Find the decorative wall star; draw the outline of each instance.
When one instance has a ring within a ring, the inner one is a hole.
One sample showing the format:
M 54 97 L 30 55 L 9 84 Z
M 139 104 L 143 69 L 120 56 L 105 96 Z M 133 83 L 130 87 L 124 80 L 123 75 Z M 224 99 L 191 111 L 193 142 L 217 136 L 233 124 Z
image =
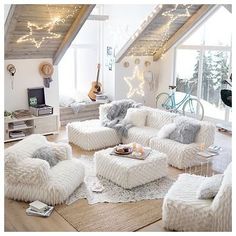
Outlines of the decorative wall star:
M 29 34 L 25 35 L 21 37 L 17 40 L 17 43 L 29 41 L 33 43 L 34 43 L 35 47 L 38 48 L 40 47 L 43 42 L 47 39 L 59 38 L 62 36 L 59 34 L 55 34 L 57 33 L 52 32 L 52 30 L 57 21 L 53 21 L 41 26 L 38 25 L 30 22 L 28 22 L 27 27 L 29 30 Z
M 131 77 L 124 77 L 125 82 L 127 83 L 129 87 L 129 91 L 127 95 L 128 98 L 130 98 L 137 94 L 143 96 L 144 96 L 144 82 L 145 84 L 143 73 L 139 70 L 138 66 L 135 66 L 133 74 Z

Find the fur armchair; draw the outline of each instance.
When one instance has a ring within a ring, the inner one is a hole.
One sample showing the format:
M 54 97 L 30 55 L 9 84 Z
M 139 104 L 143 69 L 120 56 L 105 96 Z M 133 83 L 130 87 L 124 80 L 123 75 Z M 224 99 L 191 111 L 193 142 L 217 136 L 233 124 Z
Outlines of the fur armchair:
M 53 205 L 63 203 L 83 181 L 84 177 L 84 167 L 80 162 L 72 157 L 72 151 L 70 145 L 62 143 L 63 144 L 57 144 L 58 146 L 60 162 L 51 168 L 50 167 L 48 162 L 42 159 L 32 158 L 33 153 L 39 148 L 50 145 L 55 145 L 54 143 L 48 142 L 44 136 L 40 135 L 32 135 L 28 137 L 9 148 L 5 150 L 5 196 L 12 199 L 26 201 L 30 201 L 39 200 L 48 204 Z
M 197 199 L 197 193 L 198 189 L 201 184 L 207 177 L 185 174 L 181 174 L 169 190 L 164 199 L 162 211 L 163 221 L 164 227 L 169 230 L 182 231 L 190 231 L 194 232 L 205 231 L 232 231 L 232 164 L 230 163 L 224 173 L 224 177 L 217 195 L 212 199 Z

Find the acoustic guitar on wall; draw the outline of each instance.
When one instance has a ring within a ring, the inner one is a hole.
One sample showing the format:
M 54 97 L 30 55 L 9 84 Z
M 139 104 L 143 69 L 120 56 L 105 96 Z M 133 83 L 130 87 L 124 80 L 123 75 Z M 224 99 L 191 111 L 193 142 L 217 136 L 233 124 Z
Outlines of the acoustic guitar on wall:
M 88 94 L 88 96 L 92 101 L 96 101 L 96 94 L 99 94 L 101 91 L 101 87 L 102 87 L 100 82 L 98 81 L 99 79 L 100 68 L 100 64 L 98 64 L 97 67 L 97 76 L 96 81 L 94 81 L 92 82 L 92 86 Z

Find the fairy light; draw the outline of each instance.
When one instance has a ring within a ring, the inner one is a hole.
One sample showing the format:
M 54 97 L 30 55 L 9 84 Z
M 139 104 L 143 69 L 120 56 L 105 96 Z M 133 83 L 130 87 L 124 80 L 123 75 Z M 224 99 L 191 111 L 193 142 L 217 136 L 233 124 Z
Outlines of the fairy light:
M 150 14 L 146 17 L 145 18 L 141 24 L 138 29 L 133 35 L 131 38 L 132 40 L 136 40 L 134 39 L 136 38 L 141 34 L 144 27 L 146 26 L 147 22 L 151 22 L 151 20 L 155 17 L 158 10 L 158 9 L 162 9 L 163 5 L 161 4 L 160 4 L 155 8 L 154 8 Z M 129 52 L 128 54 L 130 55 L 131 53 Z
M 67 12 L 64 7 L 59 9 L 56 6 L 56 9 L 52 12 L 57 14 L 55 15 L 54 16 L 50 10 L 50 8 L 48 4 L 47 7 L 51 21 L 43 25 L 39 25 L 35 23 L 33 23 L 29 21 L 27 23 L 27 27 L 30 31 L 26 34 L 17 39 L 17 43 L 27 42 L 28 41 L 33 43 L 36 48 L 40 48 L 43 42 L 48 39 L 53 39 L 60 38 L 62 34 L 60 34 L 53 32 L 54 27 L 57 25 L 63 24 L 65 23 L 67 19 L 74 17 L 74 16 L 81 8 L 81 6 L 76 6 L 72 9 L 68 9 Z
M 133 73 L 134 74 L 130 77 L 124 77 L 124 79 L 127 84 L 129 88 L 129 90 L 127 96 L 129 98 L 133 97 L 136 94 L 143 96 L 144 96 L 144 82 L 145 84 L 143 73 L 139 70 L 138 66 L 135 66 Z
M 162 13 L 162 16 L 165 16 L 169 18 L 169 20 L 164 27 L 163 34 L 162 32 L 161 45 L 162 49 L 161 58 L 166 51 L 165 43 L 169 40 L 170 36 L 170 28 L 173 22 L 174 22 L 178 19 L 182 17 L 190 17 L 189 9 L 192 5 L 191 4 L 185 5 L 187 4 L 183 4 L 185 12 L 181 14 L 175 14 L 178 8 L 179 4 L 176 4 L 174 8 L 169 10 Z M 154 51 L 153 53 L 154 55 L 156 51 Z
M 55 23 L 51 22 L 42 26 L 37 26 L 39 25 L 29 22 L 28 21 L 27 27 L 29 30 L 29 34 L 23 36 L 18 39 L 17 42 L 18 43 L 29 41 L 33 43 L 34 43 L 35 47 L 38 48 L 40 47 L 43 42 L 47 39 L 51 39 L 60 38 L 61 36 L 62 35 L 52 32 L 53 26 L 54 28 Z M 44 36 L 38 36 L 38 35 L 40 31 L 45 31 Z
M 166 51 L 166 48 L 165 43 L 169 40 L 170 36 L 170 29 L 173 23 L 178 19 L 184 17 L 190 17 L 191 15 L 189 11 L 190 7 L 191 8 L 192 4 L 182 4 L 182 7 L 183 13 L 179 13 L 179 15 L 177 11 L 181 9 L 179 8 L 180 4 L 175 4 L 175 5 L 172 9 L 165 11 L 163 11 L 161 15 L 167 18 L 167 21 L 163 26 L 158 33 L 159 33 L 160 40 L 153 40 L 155 41 L 149 48 L 145 45 L 143 45 L 140 49 L 139 47 L 139 51 L 143 52 L 143 54 L 148 55 L 154 55 L 158 49 L 159 51 L 160 47 L 162 52 L 162 56 Z M 154 8 L 150 14 L 146 17 L 141 25 L 131 38 L 134 40 L 142 33 L 142 29 L 146 26 L 147 22 L 150 22 L 156 15 L 157 11 L 163 8 L 163 5 L 158 5 L 158 7 Z M 135 50 L 129 50 L 128 54 L 127 55 L 135 54 Z

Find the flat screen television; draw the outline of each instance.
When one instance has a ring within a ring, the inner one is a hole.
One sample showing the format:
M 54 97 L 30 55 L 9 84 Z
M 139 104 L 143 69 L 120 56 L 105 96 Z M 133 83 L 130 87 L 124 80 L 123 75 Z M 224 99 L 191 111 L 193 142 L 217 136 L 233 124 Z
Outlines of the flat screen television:
M 29 106 L 36 107 L 42 106 L 45 105 L 45 98 L 44 87 L 36 87 L 34 88 L 29 88 L 27 89 L 28 93 L 28 102 Z

